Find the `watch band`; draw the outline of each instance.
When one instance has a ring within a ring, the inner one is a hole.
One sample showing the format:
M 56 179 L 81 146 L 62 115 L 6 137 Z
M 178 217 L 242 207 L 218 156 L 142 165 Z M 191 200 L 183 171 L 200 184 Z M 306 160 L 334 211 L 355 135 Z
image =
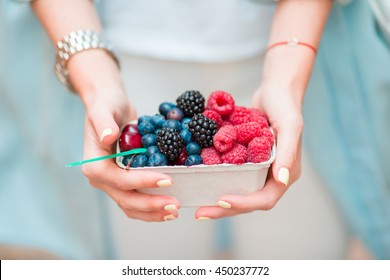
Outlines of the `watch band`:
M 73 32 L 65 36 L 63 40 L 57 42 L 56 48 L 56 52 L 55 73 L 57 77 L 61 83 L 67 86 L 70 91 L 75 92 L 75 90 L 70 81 L 69 76 L 69 72 L 67 68 L 67 65 L 71 57 L 80 52 L 90 49 L 102 49 L 106 51 L 114 60 L 120 68 L 119 62 L 113 51 L 111 47 L 101 34 L 88 29 L 85 30 L 80 30 Z

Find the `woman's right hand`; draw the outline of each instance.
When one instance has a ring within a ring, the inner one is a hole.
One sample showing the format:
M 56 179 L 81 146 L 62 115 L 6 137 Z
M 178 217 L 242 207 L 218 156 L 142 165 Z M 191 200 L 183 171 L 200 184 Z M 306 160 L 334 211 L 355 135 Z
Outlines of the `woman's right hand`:
M 110 57 L 101 51 L 87 51 L 76 56 L 71 60 L 72 64 L 69 64 L 72 82 L 82 99 L 86 109 L 84 144 L 84 159 L 94 158 L 111 154 L 115 152 L 116 142 L 120 134 L 120 128 L 129 121 L 137 117 L 124 92 L 117 67 Z M 88 178 L 91 185 L 105 192 L 113 199 L 129 218 L 137 219 L 145 221 L 162 221 L 176 219 L 178 215 L 179 203 L 175 198 L 166 196 L 144 194 L 136 191 L 140 188 L 170 187 L 173 183 L 172 178 L 167 175 L 158 172 L 126 170 L 119 168 L 113 160 L 105 160 L 86 164 L 82 168 L 84 175 Z

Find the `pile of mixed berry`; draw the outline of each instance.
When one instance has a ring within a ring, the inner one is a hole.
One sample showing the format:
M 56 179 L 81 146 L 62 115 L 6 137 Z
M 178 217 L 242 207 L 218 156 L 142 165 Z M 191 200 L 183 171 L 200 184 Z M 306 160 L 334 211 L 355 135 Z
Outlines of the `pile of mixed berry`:
M 146 153 L 133 156 L 124 157 L 122 163 L 128 167 L 179 165 L 189 166 L 203 164 L 210 165 L 226 163 L 233 164 L 242 164 L 247 162 L 258 163 L 266 161 L 270 158 L 272 147 L 274 143 L 274 136 L 270 129 L 266 115 L 257 109 L 236 106 L 232 95 L 223 91 L 214 91 L 209 97 L 207 102 L 199 91 L 187 91 L 177 98 L 176 103 L 165 102 L 159 105 L 159 113 L 152 116 L 141 116 L 136 124 L 130 124 L 124 127 L 119 138 L 119 147 L 122 152 L 137 148 L 147 148 Z

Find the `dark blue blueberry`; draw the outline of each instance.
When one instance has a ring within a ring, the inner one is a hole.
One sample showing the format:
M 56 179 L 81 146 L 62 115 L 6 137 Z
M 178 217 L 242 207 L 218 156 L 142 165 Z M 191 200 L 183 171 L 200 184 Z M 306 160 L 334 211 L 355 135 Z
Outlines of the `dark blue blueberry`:
M 144 122 L 138 123 L 138 130 L 141 135 L 145 135 L 149 133 L 153 133 L 155 129 L 155 128 L 152 122 L 146 121 L 142 121 Z
M 162 126 L 165 121 L 165 117 L 163 115 L 159 114 L 154 114 L 156 115 L 152 116 L 152 121 L 156 129 L 157 128 L 162 128 Z
M 199 144 L 195 142 L 193 142 L 189 143 L 186 147 L 186 152 L 188 156 L 191 155 L 200 155 L 202 150 L 202 149 Z
M 161 152 L 157 146 L 150 146 L 149 148 L 148 146 L 146 153 L 145 151 L 145 156 L 149 158 L 152 155 L 157 153 L 161 153 Z
M 180 136 L 183 138 L 185 145 L 189 144 L 191 141 L 191 132 L 187 129 L 182 129 L 180 132 Z
M 184 114 L 182 110 L 178 108 L 174 108 L 170 110 L 167 115 L 167 119 L 171 119 L 176 120 L 180 122 L 184 118 Z
M 142 136 L 142 144 L 144 148 L 147 148 L 151 146 L 155 146 L 156 144 L 156 136 L 155 134 L 151 134 L 149 133 Z
M 151 116 L 143 115 L 144 116 L 140 116 L 138 119 L 138 124 L 142 123 L 143 122 L 148 122 L 152 123 L 152 118 Z
M 188 129 L 188 124 L 191 120 L 191 118 L 184 118 L 181 122 L 182 129 Z
M 171 109 L 175 108 L 177 106 L 173 103 L 168 102 L 164 102 L 160 104 L 159 109 L 160 114 L 164 115 L 166 117 L 168 113 Z
M 137 167 L 143 167 L 147 165 L 148 161 L 147 157 L 144 155 L 138 155 L 136 156 L 131 160 L 130 167 L 136 168 Z
M 191 155 L 189 156 L 188 156 L 185 162 L 186 167 L 187 166 L 198 165 L 203 163 L 202 158 L 198 155 Z
M 130 162 L 131 158 L 132 160 L 133 155 L 127 155 L 129 156 L 124 156 L 122 160 L 122 164 L 125 166 L 128 166 Z
M 168 165 L 168 161 L 165 155 L 164 155 L 160 153 L 156 153 L 152 155 L 149 158 L 148 162 L 148 166 L 164 166 Z
M 170 128 L 177 130 L 179 133 L 181 129 L 181 125 L 179 121 L 175 120 L 168 120 L 163 124 L 163 128 L 167 127 Z

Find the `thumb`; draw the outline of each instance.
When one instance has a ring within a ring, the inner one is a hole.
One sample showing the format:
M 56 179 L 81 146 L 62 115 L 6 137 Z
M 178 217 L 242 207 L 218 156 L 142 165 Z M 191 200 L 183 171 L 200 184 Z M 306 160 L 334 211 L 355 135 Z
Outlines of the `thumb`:
M 297 173 L 299 177 L 300 168 L 301 148 L 301 137 L 303 126 L 303 122 L 301 118 L 297 118 L 294 122 L 287 122 L 279 127 L 277 130 L 277 152 L 275 161 L 272 168 L 273 176 L 278 182 L 283 184 L 287 186 L 298 178 L 293 178 Z
M 104 145 L 111 145 L 116 141 L 119 136 L 120 129 L 114 118 L 114 114 L 105 106 L 100 106 L 97 108 L 95 108 L 89 112 L 89 119 L 95 129 L 96 133 L 99 138 L 100 143 Z

